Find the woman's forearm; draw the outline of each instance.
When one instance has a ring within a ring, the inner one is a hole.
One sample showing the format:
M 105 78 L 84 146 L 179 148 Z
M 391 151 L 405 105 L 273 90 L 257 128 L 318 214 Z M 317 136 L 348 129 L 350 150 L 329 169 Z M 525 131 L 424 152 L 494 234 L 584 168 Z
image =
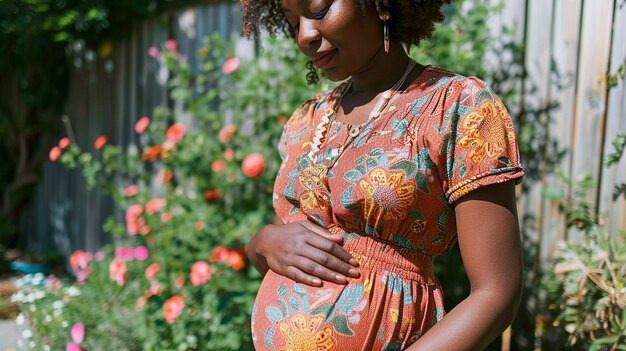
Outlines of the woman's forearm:
M 501 291 L 482 290 L 484 291 L 475 291 L 451 311 L 446 316 L 406 350 L 411 351 L 434 351 L 439 350 L 462 351 L 475 351 L 483 349 L 510 325 L 517 311 L 519 303 L 519 293 L 513 292 L 504 297 Z

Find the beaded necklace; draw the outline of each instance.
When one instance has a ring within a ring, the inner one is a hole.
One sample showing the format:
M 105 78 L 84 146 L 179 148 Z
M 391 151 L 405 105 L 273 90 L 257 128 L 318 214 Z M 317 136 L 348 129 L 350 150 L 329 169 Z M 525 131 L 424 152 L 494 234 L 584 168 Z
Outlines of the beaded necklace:
M 404 83 L 409 74 L 416 65 L 416 62 L 410 59 L 403 75 L 392 87 L 383 93 L 370 113 L 367 120 L 363 123 L 350 126 L 349 134 L 349 138 L 341 148 L 325 159 L 321 163 L 326 169 L 330 169 L 342 155 L 345 150 L 357 137 L 365 127 L 380 117 L 381 113 L 398 90 Z M 341 101 L 343 97 L 352 85 L 352 81 L 349 81 L 342 90 L 332 106 L 328 106 L 323 115 L 319 124 L 317 125 L 312 144 L 308 156 L 312 162 L 315 156 L 319 151 L 322 144 L 322 138 L 326 139 L 331 120 L 335 120 Z

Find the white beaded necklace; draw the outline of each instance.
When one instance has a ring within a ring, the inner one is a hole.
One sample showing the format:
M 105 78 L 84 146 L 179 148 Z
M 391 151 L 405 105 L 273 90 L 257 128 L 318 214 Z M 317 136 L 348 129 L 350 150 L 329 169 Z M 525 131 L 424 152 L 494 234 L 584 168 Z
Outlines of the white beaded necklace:
M 350 126 L 349 135 L 350 139 L 346 141 L 344 145 L 335 154 L 334 160 L 330 158 L 323 159 L 323 164 L 327 169 L 331 168 L 343 153 L 346 147 L 353 142 L 365 127 L 378 118 L 391 99 L 397 91 L 404 83 L 409 74 L 416 65 L 416 62 L 410 59 L 403 75 L 390 89 L 382 93 L 381 96 L 368 116 L 368 120 L 363 123 Z M 349 81 L 342 90 L 336 101 L 332 106 L 328 106 L 323 115 L 320 122 L 317 126 L 308 156 L 310 160 L 314 160 L 315 154 L 319 152 L 322 143 L 322 139 L 326 136 L 328 128 L 331 122 L 331 118 L 335 119 L 342 99 L 351 86 L 353 81 Z

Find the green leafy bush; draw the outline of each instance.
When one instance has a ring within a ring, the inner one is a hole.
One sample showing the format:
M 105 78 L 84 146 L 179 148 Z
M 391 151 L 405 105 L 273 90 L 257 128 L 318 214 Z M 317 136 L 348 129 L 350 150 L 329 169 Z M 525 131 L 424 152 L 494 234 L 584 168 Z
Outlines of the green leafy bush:
M 291 42 L 283 40 L 274 40 L 265 45 L 264 54 L 249 63 L 232 55 L 232 46 L 211 37 L 198 52 L 201 64 L 199 73 L 192 72 L 186 58 L 178 52 L 174 41 L 167 41 L 163 50 L 151 48 L 150 53 L 170 71 L 169 88 L 173 108 L 157 107 L 152 116 L 139 118 L 135 127 L 140 145 L 119 146 L 109 144 L 105 136 L 98 137 L 91 149 L 78 144 L 73 138 L 64 138 L 50 152 L 50 158 L 59 161 L 69 169 L 80 169 L 89 187 L 97 187 L 112 194 L 119 207 L 125 210 L 125 223 L 117 223 L 112 217 L 105 225 L 105 230 L 116 236 L 116 248 L 108 247 L 100 253 L 75 252 L 70 260 L 78 282 L 72 285 L 80 293 L 68 297 L 66 288 L 47 289 L 45 297 L 31 301 L 20 299 L 33 331 L 30 341 L 38 348 L 64 349 L 68 343 L 90 350 L 242 350 L 251 349 L 249 322 L 252 303 L 260 281 L 258 273 L 246 263 L 245 246 L 250 238 L 261 226 L 274 220 L 272 205 L 272 183 L 280 162 L 276 148 L 283 124 L 293 109 L 313 93 L 305 83 L 304 63 Z M 69 328 L 81 322 L 85 331 L 84 340 L 72 340 Z M 63 301 L 63 313 L 51 318 L 50 307 Z
M 608 233 L 603 227 L 601 219 L 596 216 L 594 207 L 587 201 L 587 193 L 593 184 L 591 177 L 586 176 L 575 182 L 566 177 L 562 176 L 566 185 L 573 189 L 570 203 L 563 191 L 549 191 L 548 195 L 559 202 L 559 207 L 566 217 L 568 228 L 578 228 L 584 235 L 581 242 L 560 242 L 550 269 L 544 276 L 544 282 L 548 295 L 548 316 L 539 330 L 545 340 L 553 343 L 566 338 L 568 347 L 575 350 L 626 350 L 626 247 L 624 243 L 626 231 L 618 233 Z M 614 142 L 616 151 L 607 157 L 606 165 L 610 166 L 618 162 L 624 151 L 623 145 L 626 140 L 626 134 L 620 133 Z

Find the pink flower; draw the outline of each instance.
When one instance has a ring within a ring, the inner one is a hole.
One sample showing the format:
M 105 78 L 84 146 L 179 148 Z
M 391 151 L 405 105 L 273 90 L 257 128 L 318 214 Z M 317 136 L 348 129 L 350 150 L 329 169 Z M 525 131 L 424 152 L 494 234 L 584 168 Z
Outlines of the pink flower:
M 211 163 L 211 170 L 214 172 L 221 172 L 225 170 L 226 169 L 226 165 L 224 161 L 220 160 L 216 160 Z
M 185 280 L 183 276 L 181 275 L 179 275 L 175 281 L 175 286 L 178 288 L 182 288 L 185 282 Z
M 95 140 L 94 145 L 95 149 L 100 150 L 107 142 L 107 137 L 105 136 L 100 136 Z
M 164 199 L 160 198 L 156 198 L 148 201 L 145 208 L 147 214 L 151 215 L 155 213 L 160 211 L 162 207 L 166 206 L 166 202 Z
M 103 261 L 105 258 L 105 254 L 101 251 L 99 251 L 94 254 L 94 259 L 99 262 Z
M 83 323 L 77 323 L 72 326 L 71 331 L 71 337 L 73 342 L 77 344 L 78 344 L 82 343 L 84 339 L 85 327 Z
M 84 351 L 84 349 L 82 348 L 77 344 L 73 342 L 69 342 L 66 347 L 66 351 Z
M 150 286 L 149 293 L 150 296 L 155 295 L 161 295 L 162 291 L 162 289 L 158 282 L 156 281 L 152 281 Z
M 126 212 L 126 218 L 127 230 L 129 234 L 134 235 L 139 234 L 141 226 L 145 223 L 139 217 L 143 211 L 143 206 L 138 204 L 129 207 Z
M 210 258 L 211 261 L 216 262 L 226 261 L 228 257 L 228 251 L 229 251 L 225 246 L 219 245 L 214 248 L 214 249 L 212 254 Z
M 234 57 L 225 61 L 223 65 L 222 70 L 225 74 L 232 74 L 239 67 L 240 61 L 238 58 Z
M 218 138 L 221 142 L 225 143 L 230 141 L 232 138 L 237 129 L 237 126 L 233 124 L 229 124 L 229 125 L 223 127 L 218 134 Z
M 127 269 L 125 261 L 115 258 L 111 263 L 109 269 L 111 279 L 117 282 L 118 285 L 123 286 L 126 281 Z
M 145 275 L 148 280 L 154 280 L 156 276 L 156 275 L 160 269 L 160 265 L 157 263 L 152 263 L 147 267 L 145 271 Z
M 200 221 L 197 221 L 194 225 L 195 229 L 199 231 L 203 229 L 204 229 L 205 225 L 204 222 Z
M 254 178 L 260 176 L 263 172 L 265 168 L 264 156 L 259 153 L 253 153 L 244 158 L 242 165 L 242 170 L 245 175 L 250 178 Z
M 150 56 L 156 59 L 157 57 L 158 59 L 159 52 L 157 47 L 155 46 L 151 46 L 148 51 L 149 56 Z
M 185 134 L 185 127 L 184 125 L 180 123 L 176 123 L 169 127 L 166 133 L 166 139 L 171 142 L 174 143 L 180 142 Z
M 130 185 L 124 189 L 124 194 L 126 197 L 130 197 L 135 195 L 137 194 L 139 189 L 137 185 Z
M 207 263 L 203 261 L 199 261 L 192 265 L 190 276 L 190 281 L 193 286 L 199 286 L 204 284 L 210 279 L 212 275 L 212 271 L 211 266 Z
M 232 148 L 225 149 L 224 156 L 227 161 L 230 161 L 234 159 L 234 152 Z
M 145 261 L 149 256 L 149 250 L 144 246 L 139 246 L 134 249 L 134 258 L 137 260 L 141 261 Z
M 174 39 L 168 39 L 170 40 L 166 40 L 165 45 L 166 49 L 173 53 L 176 53 L 177 51 L 177 41 Z
M 135 306 L 135 311 L 139 312 L 140 311 L 141 311 L 146 303 L 147 303 L 148 299 L 146 296 L 140 296 L 137 300 Z
M 133 260 L 135 256 L 134 249 L 129 247 L 119 247 L 121 248 L 116 248 L 114 251 L 114 257 L 117 259 L 127 261 Z
M 91 253 L 81 250 L 76 250 L 70 257 L 70 264 L 73 270 L 75 271 L 87 268 L 88 264 L 92 259 L 93 257 Z
M 167 300 L 164 304 L 163 309 L 163 315 L 166 321 L 171 324 L 175 322 L 182 312 L 184 308 L 185 304 L 184 299 L 180 296 L 173 296 Z
M 62 150 L 60 147 L 56 146 L 52 148 L 49 153 L 49 158 L 51 161 L 55 161 L 60 157 Z
M 64 149 L 70 145 L 71 144 L 71 140 L 67 137 L 65 137 L 60 140 L 58 146 L 60 147 L 58 148 Z
M 146 116 L 144 116 L 136 122 L 135 126 L 135 130 L 137 134 L 141 134 L 146 130 L 150 123 L 150 119 Z
M 166 212 L 162 214 L 161 214 L 160 218 L 163 223 L 166 223 L 170 221 L 173 217 L 172 213 L 170 212 Z

